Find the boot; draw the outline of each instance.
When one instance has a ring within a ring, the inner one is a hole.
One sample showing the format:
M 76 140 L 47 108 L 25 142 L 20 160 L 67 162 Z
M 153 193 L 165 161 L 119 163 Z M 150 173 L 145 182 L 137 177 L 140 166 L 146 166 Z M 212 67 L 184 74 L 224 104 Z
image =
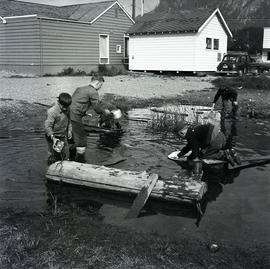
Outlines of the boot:
M 69 150 L 69 160 L 71 161 L 75 161 L 76 153 L 76 148 L 70 147 Z
M 81 163 L 86 163 L 85 154 L 85 153 L 82 154 L 76 153 L 75 161 Z
M 235 163 L 230 153 L 230 150 L 228 149 L 226 150 L 224 150 L 225 160 L 227 160 L 230 165 L 231 163 L 231 166 L 235 166 Z
M 235 162 L 238 164 L 236 165 L 241 165 L 241 160 L 239 156 L 236 152 L 235 149 L 230 149 L 230 154 Z

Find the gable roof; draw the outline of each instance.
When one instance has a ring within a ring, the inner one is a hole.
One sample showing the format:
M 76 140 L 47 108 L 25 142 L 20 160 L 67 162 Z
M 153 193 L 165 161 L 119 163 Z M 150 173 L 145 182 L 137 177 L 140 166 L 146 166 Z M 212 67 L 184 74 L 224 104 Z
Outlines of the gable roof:
M 208 22 L 213 16 L 217 15 L 220 21 L 223 25 L 227 34 L 231 36 L 231 33 L 226 23 L 218 8 L 214 11 L 209 9 L 197 9 L 195 10 L 182 10 L 174 12 L 167 12 L 157 13 L 151 12 L 146 14 L 142 17 L 138 18 L 133 26 L 128 30 L 128 34 L 132 35 L 145 34 L 169 33 L 200 32 L 203 28 L 206 22 Z
M 0 16 L 3 17 L 24 16 L 27 15 L 36 15 L 39 17 L 45 17 L 49 18 L 67 20 L 85 22 L 92 22 L 109 9 L 116 3 L 126 14 L 130 19 L 134 22 L 128 13 L 124 9 L 117 1 L 108 1 L 92 3 L 81 4 L 65 6 L 56 6 L 40 4 L 19 1 L 13 0 L 0 0 Z

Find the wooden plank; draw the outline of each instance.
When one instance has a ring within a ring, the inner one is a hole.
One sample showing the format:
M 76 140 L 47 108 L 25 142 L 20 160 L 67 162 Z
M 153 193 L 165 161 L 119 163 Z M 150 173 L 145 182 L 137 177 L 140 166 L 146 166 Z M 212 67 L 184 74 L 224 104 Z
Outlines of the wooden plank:
M 124 130 L 122 129 L 114 129 L 104 128 L 93 125 L 84 124 L 85 130 L 87 132 L 105 133 L 112 134 L 124 133 Z
M 68 161 L 63 161 L 61 162 L 57 162 L 49 166 L 46 175 L 47 180 L 64 182 L 70 184 L 78 185 L 103 190 L 133 194 L 138 194 L 144 185 L 149 175 L 148 173 L 135 171 L 125 170 L 97 165 L 80 163 Z M 203 182 L 194 180 L 190 175 L 182 175 L 157 180 L 157 181 L 149 197 L 170 201 L 181 202 L 189 202 L 200 201 L 207 189 L 207 184 Z
M 270 162 L 270 155 L 266 155 L 268 156 L 261 156 L 250 158 L 241 159 L 241 164 L 237 165 L 236 163 L 233 167 L 230 163 L 228 166 L 228 169 L 232 170 L 233 169 L 239 169 L 251 167 L 257 166 L 263 164 Z
M 183 156 L 179 158 L 177 155 L 181 152 L 179 151 L 175 151 L 168 155 L 168 157 L 169 159 L 177 162 L 185 162 L 187 157 L 191 152 L 189 152 Z M 202 162 L 209 165 L 224 164 L 228 162 L 223 160 L 207 159 L 201 159 Z
M 135 218 L 138 216 L 141 210 L 144 206 L 152 190 L 158 179 L 158 175 L 156 174 L 150 174 L 150 175 L 139 193 L 135 199 L 132 205 L 130 210 L 126 216 L 126 219 Z

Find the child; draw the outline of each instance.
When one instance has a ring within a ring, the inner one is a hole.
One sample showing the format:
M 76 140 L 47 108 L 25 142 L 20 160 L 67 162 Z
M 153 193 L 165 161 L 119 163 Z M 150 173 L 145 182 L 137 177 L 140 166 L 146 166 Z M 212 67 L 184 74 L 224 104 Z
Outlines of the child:
M 236 118 L 236 114 L 238 109 L 237 95 L 238 96 L 236 89 L 229 87 L 223 87 L 219 88 L 214 98 L 212 108 L 213 110 L 219 98 L 221 97 L 222 101 L 223 111 L 225 115 L 225 117 L 229 117 L 230 114 L 232 118 Z M 229 104 L 231 103 L 232 108 L 230 113 L 229 108 Z
M 57 103 L 47 111 L 47 118 L 45 121 L 45 134 L 48 145 L 48 150 L 49 154 L 48 161 L 48 165 L 49 165 L 57 161 L 62 160 L 66 158 L 66 152 L 65 154 L 67 143 L 67 139 L 71 139 L 72 133 L 70 120 L 69 113 L 70 115 L 69 109 L 70 103 L 71 105 L 72 100 L 71 96 L 67 93 L 61 93 L 58 98 Z

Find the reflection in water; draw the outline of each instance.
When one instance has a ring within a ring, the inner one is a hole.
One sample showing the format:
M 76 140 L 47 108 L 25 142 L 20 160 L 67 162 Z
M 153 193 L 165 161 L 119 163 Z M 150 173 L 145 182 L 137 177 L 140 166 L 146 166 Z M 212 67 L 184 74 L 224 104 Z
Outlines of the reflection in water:
M 201 205 L 201 213 L 207 212 L 201 220 L 196 205 L 176 205 L 150 200 L 146 205 L 139 219 L 132 221 L 132 227 L 140 228 L 144 230 L 153 229 L 162 234 L 170 235 L 174 238 L 184 230 L 193 233 L 200 233 L 200 237 L 208 236 L 230 238 L 228 237 L 243 239 L 247 237 L 264 239 L 267 232 L 265 224 L 269 219 L 269 165 L 260 169 L 239 170 L 224 170 L 219 167 L 204 167 L 204 179 L 208 184 L 208 191 Z M 29 210 L 42 210 L 47 206 L 46 201 L 53 191 L 45 186 L 44 176 L 46 171 L 47 148 L 43 133 L 37 133 L 21 130 L 10 130 L 4 132 L 0 128 L 0 152 L 3 156 L 0 160 L 0 207 L 10 206 L 16 208 L 22 206 Z M 137 122 L 124 122 L 123 126 L 126 132 L 118 136 L 91 134 L 88 139 L 87 159 L 89 163 L 97 164 L 112 163 L 122 158 L 127 160 L 114 164 L 116 168 L 128 170 L 156 172 L 163 178 L 179 173 L 183 173 L 182 168 L 167 158 L 168 154 L 179 148 L 183 142 L 178 140 L 171 134 L 166 137 L 148 132 L 145 124 Z M 245 157 L 260 156 L 270 154 L 269 142 L 270 132 L 270 126 L 268 121 L 256 121 L 241 119 L 241 121 L 224 121 L 226 132 L 231 139 L 231 144 L 237 147 L 237 152 Z M 72 186 L 66 192 L 62 186 L 58 191 L 59 201 L 67 201 L 64 203 L 75 203 L 92 212 L 101 211 L 108 213 L 105 209 L 107 204 L 114 206 L 110 213 L 118 214 L 116 208 L 123 207 L 125 215 L 130 207 L 134 197 L 124 196 L 116 194 L 106 194 L 101 191 L 92 191 L 88 190 L 86 195 Z M 200 227 L 194 229 L 193 219 Z M 117 223 L 121 222 L 121 217 L 116 215 Z M 143 218 L 146 214 L 150 217 Z
M 95 208 L 96 210 L 95 214 L 98 214 L 103 205 L 110 205 L 119 208 L 124 208 L 126 212 L 123 216 L 119 214 L 119 222 L 123 221 L 124 217 L 130 209 L 135 197 L 135 194 L 126 195 L 128 194 L 120 194 L 116 192 L 101 191 L 97 190 L 63 183 L 47 182 L 48 199 L 47 201 L 50 206 L 54 206 L 55 200 L 60 204 L 71 206 L 75 205 L 83 209 L 87 210 Z M 201 215 L 195 204 L 187 203 L 175 203 L 149 198 L 145 206 L 141 211 L 138 218 L 161 214 L 169 216 L 179 216 L 187 218 L 195 219 L 197 224 L 201 218 Z

